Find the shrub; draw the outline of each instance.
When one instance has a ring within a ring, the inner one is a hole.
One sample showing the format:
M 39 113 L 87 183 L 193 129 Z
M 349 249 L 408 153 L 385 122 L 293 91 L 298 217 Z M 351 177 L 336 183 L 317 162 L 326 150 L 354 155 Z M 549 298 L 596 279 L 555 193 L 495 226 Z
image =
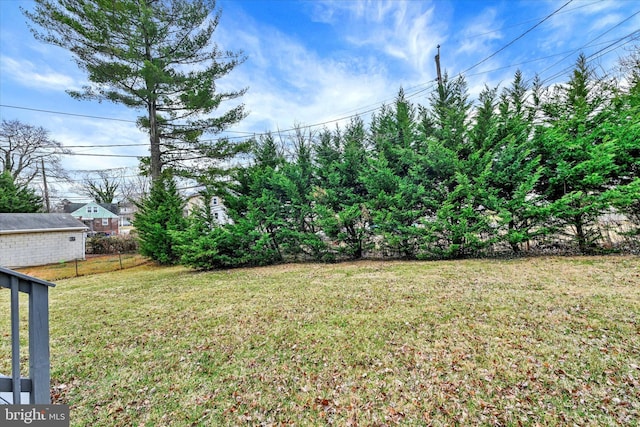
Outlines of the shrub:
M 88 238 L 86 244 L 86 252 L 92 254 L 106 254 L 129 253 L 133 253 L 137 252 L 139 247 L 137 239 L 128 235 L 120 235 L 122 236 L 104 237 L 96 237 Z

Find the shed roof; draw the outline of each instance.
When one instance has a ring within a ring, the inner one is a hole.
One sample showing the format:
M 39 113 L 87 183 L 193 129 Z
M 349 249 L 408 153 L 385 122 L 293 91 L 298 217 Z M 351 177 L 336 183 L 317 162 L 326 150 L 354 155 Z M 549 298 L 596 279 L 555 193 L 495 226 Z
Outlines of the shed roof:
M 24 232 L 50 231 L 77 230 L 84 230 L 88 228 L 80 221 L 69 214 L 51 213 L 0 213 L 0 234 L 10 234 Z

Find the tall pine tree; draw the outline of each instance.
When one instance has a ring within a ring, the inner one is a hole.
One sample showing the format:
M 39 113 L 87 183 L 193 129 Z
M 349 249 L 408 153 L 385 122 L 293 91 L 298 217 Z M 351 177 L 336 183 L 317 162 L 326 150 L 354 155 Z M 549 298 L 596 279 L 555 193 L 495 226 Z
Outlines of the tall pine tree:
M 220 50 L 212 39 L 221 17 L 214 0 L 175 0 L 167 1 L 145 0 L 36 0 L 35 10 L 22 10 L 33 24 L 32 31 L 38 40 L 62 47 L 72 53 L 79 67 L 87 73 L 89 84 L 80 91 L 69 91 L 77 99 L 108 100 L 146 113 L 138 119 L 139 125 L 149 132 L 150 148 L 150 174 L 153 180 L 160 180 L 162 169 L 167 167 L 193 173 L 198 158 L 203 156 L 209 160 L 201 166 L 209 167 L 212 161 L 228 159 L 245 146 L 218 139 L 201 139 L 204 134 L 215 134 L 245 117 L 243 105 L 233 107 L 216 117 L 210 115 L 225 101 L 236 99 L 244 94 L 244 90 L 217 92 L 216 81 L 229 73 L 245 59 L 241 54 Z

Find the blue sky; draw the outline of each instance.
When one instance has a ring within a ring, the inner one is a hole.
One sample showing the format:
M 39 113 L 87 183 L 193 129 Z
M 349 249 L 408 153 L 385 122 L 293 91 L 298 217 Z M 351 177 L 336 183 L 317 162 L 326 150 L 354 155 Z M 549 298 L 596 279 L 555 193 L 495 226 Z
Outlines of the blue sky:
M 218 83 L 222 89 L 236 90 L 247 86 L 248 91 L 242 100 L 250 114 L 245 120 L 230 129 L 232 136 L 288 129 L 295 125 L 309 125 L 326 122 L 329 128 L 345 124 L 348 117 L 359 112 L 367 122 L 371 110 L 392 101 L 401 86 L 413 102 L 424 104 L 437 76 L 434 59 L 437 44 L 441 45 L 441 67 L 453 76 L 472 67 L 466 74 L 472 100 L 484 86 L 507 86 L 518 68 L 528 80 L 537 72 L 547 84 L 565 80 L 578 54 L 584 52 L 600 72 L 614 70 L 618 58 L 627 55 L 630 47 L 640 45 L 640 2 L 632 0 L 545 0 L 376 1 L 344 0 L 289 1 L 285 0 L 217 0 L 223 16 L 214 37 L 222 48 L 243 51 L 249 59 Z M 30 33 L 19 8 L 32 9 L 33 2 L 25 0 L 0 0 L 0 119 L 16 119 L 48 129 L 52 137 L 73 150 L 77 155 L 64 157 L 64 165 L 69 171 L 102 169 L 137 166 L 136 156 L 146 155 L 148 138 L 133 123 L 140 113 L 115 104 L 73 100 L 65 93 L 65 89 L 81 87 L 86 78 L 65 50 L 37 42 Z M 57 196 L 79 197 L 62 188 Z

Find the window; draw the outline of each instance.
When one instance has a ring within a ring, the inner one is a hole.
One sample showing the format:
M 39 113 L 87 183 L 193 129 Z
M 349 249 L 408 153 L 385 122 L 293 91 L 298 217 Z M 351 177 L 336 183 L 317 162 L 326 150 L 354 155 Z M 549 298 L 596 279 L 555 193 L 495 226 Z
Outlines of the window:
M 87 213 L 91 213 L 92 209 L 89 205 L 86 209 Z
M 109 226 L 109 219 L 107 218 L 103 218 L 102 221 L 102 225 L 105 226 Z
M 93 212 L 96 213 L 98 212 L 98 207 L 96 206 L 93 207 Z
M 219 219 L 219 215 L 216 211 L 216 213 L 214 213 L 214 217 L 216 221 L 217 220 Z
M 218 199 L 217 197 L 213 197 L 212 200 L 212 205 L 218 205 Z

